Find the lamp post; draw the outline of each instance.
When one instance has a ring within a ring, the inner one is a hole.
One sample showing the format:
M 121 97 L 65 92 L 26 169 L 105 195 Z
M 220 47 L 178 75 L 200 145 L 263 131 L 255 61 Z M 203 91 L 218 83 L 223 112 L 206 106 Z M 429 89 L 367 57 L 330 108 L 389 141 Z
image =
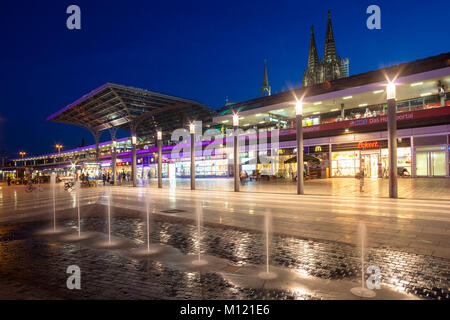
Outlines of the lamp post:
M 116 182 L 116 171 L 117 153 L 117 142 L 115 136 L 114 137 L 112 143 L 112 164 L 111 168 L 112 172 L 112 179 L 114 185 Z
M 162 188 L 162 132 L 161 130 L 157 130 L 157 142 L 158 156 L 157 154 L 158 160 L 158 188 Z
M 137 185 L 137 173 L 136 148 L 136 144 L 137 140 L 136 136 L 134 132 L 132 132 L 132 173 L 133 187 L 136 187 Z
M 190 129 L 190 174 L 191 186 L 191 190 L 195 190 L 195 124 L 196 123 L 192 122 L 189 127 Z
M 234 189 L 235 193 L 240 191 L 239 169 L 239 151 L 238 134 L 239 120 L 239 116 L 236 112 L 233 116 L 233 129 L 234 145 L 233 143 L 234 151 L 234 159 L 233 157 L 234 163 Z
M 24 167 L 26 164 L 25 160 L 24 162 L 24 157 L 26 154 L 27 153 L 22 151 L 18 153 L 21 155 L 22 160 Z
M 397 171 L 397 134 L 396 111 L 396 88 L 395 83 L 389 82 L 387 86 L 387 108 L 388 116 L 387 114 L 388 126 L 388 142 L 389 164 L 389 198 L 398 198 Z
M 59 161 L 61 161 L 61 155 L 60 157 L 61 151 L 61 149 L 64 147 L 60 144 L 56 144 L 55 146 L 58 151 Z
M 297 146 L 297 194 L 304 194 L 304 190 L 303 163 L 303 137 L 302 126 L 303 114 L 302 116 L 303 110 L 303 105 L 302 101 L 296 101 L 296 126 L 297 132 L 296 130 Z

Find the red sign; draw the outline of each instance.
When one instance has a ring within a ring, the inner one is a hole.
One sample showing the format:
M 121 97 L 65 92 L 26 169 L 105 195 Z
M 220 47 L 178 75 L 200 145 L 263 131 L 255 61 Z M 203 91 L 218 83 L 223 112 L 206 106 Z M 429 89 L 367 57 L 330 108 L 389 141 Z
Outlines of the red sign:
M 379 148 L 379 142 L 377 141 L 373 141 L 375 142 L 359 142 L 357 146 L 358 149 L 370 149 Z

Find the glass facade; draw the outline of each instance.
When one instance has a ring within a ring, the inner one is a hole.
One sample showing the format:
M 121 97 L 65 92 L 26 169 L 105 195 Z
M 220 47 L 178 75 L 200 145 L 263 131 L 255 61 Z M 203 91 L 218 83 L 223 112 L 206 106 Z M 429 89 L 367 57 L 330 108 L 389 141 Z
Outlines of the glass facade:
M 447 168 L 446 151 L 447 146 L 435 146 L 431 147 L 416 147 L 416 175 L 424 177 L 433 177 L 446 176 L 447 172 L 446 173 Z

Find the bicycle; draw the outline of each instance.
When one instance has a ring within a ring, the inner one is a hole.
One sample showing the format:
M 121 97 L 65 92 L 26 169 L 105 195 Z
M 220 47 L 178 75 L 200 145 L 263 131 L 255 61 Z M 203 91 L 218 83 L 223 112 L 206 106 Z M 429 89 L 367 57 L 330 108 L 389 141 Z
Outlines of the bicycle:
M 34 191 L 34 190 L 38 190 L 40 192 L 44 191 L 43 190 L 40 184 L 38 183 L 37 187 L 31 183 L 30 183 L 26 185 L 25 190 L 28 193 L 30 193 Z

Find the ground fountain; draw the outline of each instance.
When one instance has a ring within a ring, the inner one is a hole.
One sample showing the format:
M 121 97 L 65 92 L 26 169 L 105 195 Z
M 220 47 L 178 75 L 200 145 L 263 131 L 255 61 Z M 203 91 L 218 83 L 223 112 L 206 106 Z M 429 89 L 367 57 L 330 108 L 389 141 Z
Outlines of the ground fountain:
M 54 173 L 52 173 L 50 179 L 50 190 L 51 194 L 50 198 L 52 202 L 53 211 L 52 222 L 52 226 L 49 228 L 42 230 L 37 233 L 40 235 L 56 235 L 61 234 L 67 232 L 67 230 L 56 226 L 56 177 Z
M 107 238 L 101 240 L 95 244 L 93 245 L 100 248 L 106 248 L 113 249 L 121 247 L 125 244 L 123 240 L 119 239 L 114 239 L 111 235 L 111 202 L 112 196 L 111 187 L 108 187 L 105 194 L 104 195 L 107 200 L 106 211 L 107 215 L 106 219 L 107 227 Z
M 74 186 L 72 190 L 75 196 L 77 217 L 77 233 L 75 234 L 70 234 L 65 236 L 60 240 L 70 242 L 75 242 L 85 240 L 93 237 L 95 234 L 91 232 L 81 232 L 81 212 L 80 201 L 81 185 L 79 184 Z
M 196 266 L 203 266 L 209 263 L 208 262 L 208 261 L 204 259 L 202 259 L 201 254 L 202 245 L 201 247 L 202 237 L 202 230 L 203 212 L 203 208 L 201 203 L 197 201 L 196 206 L 197 230 L 197 259 L 193 260 L 192 264 Z
M 270 271 L 270 253 L 271 233 L 272 219 L 270 210 L 266 210 L 265 212 L 264 219 L 264 239 L 265 245 L 264 247 L 266 264 L 265 271 L 260 272 L 258 275 L 259 278 L 267 280 L 275 279 L 278 275 L 275 273 Z
M 376 295 L 374 291 L 366 288 L 365 283 L 365 261 L 367 234 L 366 226 L 364 223 L 360 222 L 358 226 L 358 234 L 360 250 L 361 268 L 361 287 L 355 287 L 351 289 L 351 293 L 359 297 L 368 298 L 372 298 Z
M 147 244 L 145 248 L 137 248 L 131 251 L 133 255 L 138 256 L 148 256 L 153 255 L 157 253 L 159 253 L 163 250 L 163 246 L 155 244 L 151 244 L 150 237 L 150 232 L 151 234 L 150 227 L 151 227 L 150 222 L 151 199 L 150 195 L 146 198 L 146 242 Z

